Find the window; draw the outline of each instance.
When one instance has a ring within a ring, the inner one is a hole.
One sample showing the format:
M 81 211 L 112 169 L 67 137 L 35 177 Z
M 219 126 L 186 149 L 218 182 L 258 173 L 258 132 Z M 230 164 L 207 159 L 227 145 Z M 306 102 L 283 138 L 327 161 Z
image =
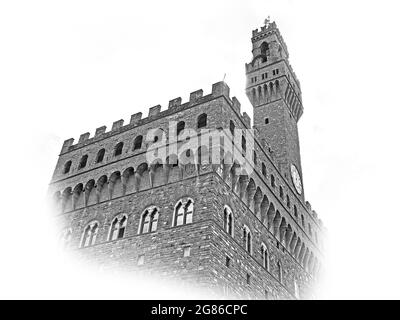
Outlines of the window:
M 266 167 L 265 163 L 262 163 L 262 174 L 265 178 L 267 174 Z
M 179 201 L 178 202 L 175 208 L 173 226 L 185 225 L 186 224 L 192 223 L 193 213 L 193 201 L 189 198 L 186 202 L 181 200 Z
M 94 245 L 96 241 L 98 230 L 98 222 L 93 222 L 86 226 L 86 227 L 82 236 L 81 244 L 80 247 L 88 247 Z
M 231 258 L 227 256 L 226 255 L 225 265 L 228 269 L 229 268 L 231 264 Z
M 72 163 L 72 161 L 67 161 L 64 165 L 63 173 L 65 173 L 63 174 L 69 173 Z
M 304 217 L 305 216 L 301 215 L 301 222 L 304 229 L 305 226 L 305 222 Z
M 70 243 L 72 239 L 72 231 L 71 229 L 67 229 L 63 231 L 60 237 L 60 242 L 62 246 L 62 247 L 66 248 L 69 247 Z
M 114 218 L 110 227 L 109 238 L 109 240 L 114 240 L 123 238 L 124 236 L 127 223 L 127 218 L 125 215 L 121 217 L 116 217 Z
M 141 217 L 141 221 L 140 225 L 139 234 L 145 234 L 143 233 L 153 232 L 157 230 L 158 221 L 159 217 L 159 212 L 158 208 L 154 207 L 151 207 L 146 209 L 143 213 Z
M 183 256 L 185 257 L 189 257 L 190 255 L 191 247 L 189 246 L 187 246 L 183 248 Z
M 298 218 L 298 214 L 297 207 L 298 206 L 294 205 L 294 215 L 296 219 Z
M 101 163 L 104 159 L 105 154 L 105 150 L 104 148 L 100 150 L 99 150 L 96 157 L 96 163 Z
M 287 206 L 289 209 L 291 205 L 290 201 L 290 199 L 289 195 L 286 195 L 286 200 Z
M 118 156 L 122 154 L 123 148 L 123 142 L 118 143 L 115 147 L 114 152 L 114 156 Z
M 198 118 L 197 122 L 197 126 L 198 128 L 202 128 L 207 126 L 207 114 L 203 114 L 205 113 L 201 114 Z
M 312 237 L 312 230 L 311 225 L 309 222 L 308 224 L 309 233 Z
M 269 124 L 269 118 L 265 118 L 265 124 Z
M 242 148 L 242 150 L 245 154 L 246 150 L 246 139 L 243 135 L 242 138 L 242 144 L 241 142 Z
M 140 150 L 142 147 L 143 136 L 139 135 L 141 136 L 137 136 L 134 141 L 133 151 L 138 150 Z
M 252 250 L 252 237 L 250 231 L 250 229 L 246 226 L 244 226 L 243 231 L 243 242 L 245 250 L 250 254 L 251 254 Z
M 256 151 L 253 151 L 253 159 L 254 165 L 257 165 L 257 156 Z
M 285 198 L 284 197 L 283 189 L 281 185 L 279 188 L 279 194 L 281 199 Z
M 82 169 L 83 168 L 87 165 L 88 155 L 84 155 L 81 159 L 79 163 L 78 169 Z
M 246 282 L 249 286 L 251 283 L 251 278 L 250 274 L 247 273 L 246 276 Z
M 180 121 L 177 125 L 177 136 L 179 136 L 179 135 L 185 128 L 185 123 L 184 121 Z
M 233 214 L 230 208 L 226 206 L 225 205 L 224 212 L 224 223 L 223 227 L 226 232 L 230 235 L 233 236 Z
M 234 122 L 231 120 L 230 121 L 230 131 L 233 136 L 234 136 L 235 126 Z
M 270 179 L 271 177 L 271 185 L 274 189 L 276 186 L 275 179 L 274 175 L 271 175 Z
M 261 55 L 265 55 L 263 56 L 267 55 L 269 48 L 269 47 L 268 43 L 264 42 L 261 45 Z
M 267 270 L 269 271 L 269 256 L 267 248 L 265 244 L 263 243 L 261 246 L 261 251 L 263 267 Z

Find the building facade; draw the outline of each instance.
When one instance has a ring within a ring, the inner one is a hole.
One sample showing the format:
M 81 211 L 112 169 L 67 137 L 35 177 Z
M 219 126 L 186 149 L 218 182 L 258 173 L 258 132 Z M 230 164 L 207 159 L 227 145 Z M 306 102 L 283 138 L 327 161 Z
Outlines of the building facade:
M 297 123 L 303 112 L 300 85 L 288 61 L 288 51 L 275 23 L 269 23 L 252 34 L 253 59 L 246 67 L 247 85 L 246 92 L 254 109 L 254 126 L 236 98 L 231 96 L 228 85 L 223 82 L 213 83 L 211 93 L 204 95 L 202 90 L 192 91 L 188 102 L 182 103 L 181 97 L 171 100 L 166 110 L 161 111 L 160 105 L 150 108 L 147 117 L 143 118 L 141 113 L 132 115 L 129 124 L 124 125 L 123 120 L 114 122 L 110 131 L 104 126 L 97 129 L 93 137 L 88 133 L 82 134 L 76 144 L 72 138 L 64 142 L 49 188 L 55 213 L 62 227 L 60 237 L 64 245 L 86 259 L 96 262 L 105 268 L 152 273 L 178 281 L 183 281 L 228 297 L 263 299 L 299 299 L 309 297 L 323 264 L 323 225 L 304 197 Z M 213 154 L 220 153 L 222 148 L 229 149 L 245 155 L 241 164 L 221 158 L 218 163 L 210 159 Z M 214 146 L 210 139 L 201 139 L 208 131 L 225 133 L 233 139 L 227 144 Z M 198 141 L 198 148 L 188 148 L 187 142 L 191 139 Z M 166 146 L 167 153 L 161 151 L 159 146 Z M 194 161 L 182 161 L 182 155 Z M 149 162 L 149 153 L 155 156 Z M 252 168 L 241 171 L 238 167 Z

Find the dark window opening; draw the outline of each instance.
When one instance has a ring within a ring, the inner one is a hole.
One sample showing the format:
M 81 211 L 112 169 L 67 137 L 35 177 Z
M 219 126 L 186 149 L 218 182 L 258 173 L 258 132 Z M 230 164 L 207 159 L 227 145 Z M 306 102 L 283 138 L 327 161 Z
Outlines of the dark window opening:
M 185 128 L 185 123 L 184 121 L 180 121 L 177 125 L 177 136 L 179 136 L 179 135 Z
M 232 135 L 234 135 L 235 127 L 235 125 L 233 121 L 231 119 L 230 121 L 230 131 Z
M 231 263 L 231 259 L 227 256 L 226 257 L 225 263 L 226 267 L 228 267 L 229 268 Z
M 264 177 L 265 177 L 267 173 L 266 170 L 266 166 L 263 162 L 262 164 L 262 173 Z
M 265 124 L 269 124 L 269 118 L 265 118 Z
M 250 274 L 246 274 L 246 282 L 249 286 L 251 283 L 251 278 Z
M 72 161 L 67 161 L 64 166 L 64 168 L 63 173 L 65 174 L 69 172 L 72 164 Z
M 198 128 L 202 128 L 207 126 L 207 114 L 201 114 L 198 118 L 197 126 Z
M 87 165 L 88 155 L 85 155 L 81 158 L 78 169 L 82 169 L 83 168 Z

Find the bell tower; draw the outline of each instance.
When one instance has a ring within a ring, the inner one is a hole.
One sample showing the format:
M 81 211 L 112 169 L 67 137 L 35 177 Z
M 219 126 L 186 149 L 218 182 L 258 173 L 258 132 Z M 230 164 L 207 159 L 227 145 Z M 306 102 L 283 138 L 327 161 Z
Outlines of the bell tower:
M 252 61 L 245 65 L 247 78 L 246 93 L 253 107 L 254 115 L 254 127 L 258 132 L 261 139 L 265 139 L 271 148 L 281 171 L 300 196 L 304 199 L 302 187 L 302 174 L 298 130 L 297 124 L 303 112 L 300 84 L 288 61 L 289 55 L 286 45 L 275 22 L 271 22 L 267 19 L 263 27 L 252 31 Z

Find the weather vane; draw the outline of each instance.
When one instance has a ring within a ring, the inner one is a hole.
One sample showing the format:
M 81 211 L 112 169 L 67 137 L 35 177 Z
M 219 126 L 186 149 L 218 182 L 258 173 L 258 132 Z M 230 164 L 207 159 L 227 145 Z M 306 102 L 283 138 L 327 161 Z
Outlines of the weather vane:
M 264 23 L 267 27 L 270 23 L 270 16 L 269 16 L 265 19 Z

